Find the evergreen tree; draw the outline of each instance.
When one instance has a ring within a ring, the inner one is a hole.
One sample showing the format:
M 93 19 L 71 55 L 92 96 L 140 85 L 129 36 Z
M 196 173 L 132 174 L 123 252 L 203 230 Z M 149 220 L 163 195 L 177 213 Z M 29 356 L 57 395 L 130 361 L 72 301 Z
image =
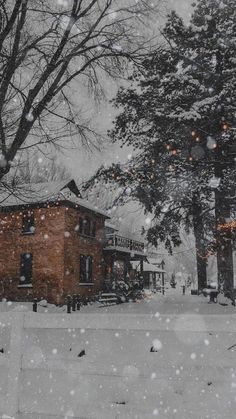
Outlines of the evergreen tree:
M 230 199 L 235 179 L 234 159 L 229 150 L 234 145 L 236 137 L 235 125 L 236 59 L 236 13 L 234 0 L 197 0 L 189 25 L 185 25 L 182 19 L 174 12 L 170 14 L 162 33 L 164 41 L 160 49 L 143 62 L 143 70 L 135 72 L 132 77 L 132 86 L 127 89 L 120 89 L 114 101 L 115 106 L 121 110 L 115 121 L 114 128 L 110 134 L 113 141 L 121 141 L 125 144 L 133 146 L 136 150 L 135 156 L 129 167 L 115 166 L 108 170 L 100 170 L 99 174 L 115 180 L 122 185 L 132 184 L 132 196 L 142 203 L 146 211 L 153 213 L 153 222 L 148 232 L 148 238 L 155 246 L 159 240 L 165 241 L 167 248 L 171 249 L 172 244 L 178 245 L 180 240 L 179 231 L 183 224 L 187 230 L 193 228 L 196 240 L 197 260 L 199 288 L 206 286 L 206 263 L 209 250 L 208 246 L 217 251 L 220 286 L 226 290 L 232 287 L 233 276 L 231 238 L 229 228 L 226 235 L 219 226 L 225 225 L 225 219 L 229 218 L 231 207 L 234 202 Z M 224 273 L 228 264 L 228 273 Z

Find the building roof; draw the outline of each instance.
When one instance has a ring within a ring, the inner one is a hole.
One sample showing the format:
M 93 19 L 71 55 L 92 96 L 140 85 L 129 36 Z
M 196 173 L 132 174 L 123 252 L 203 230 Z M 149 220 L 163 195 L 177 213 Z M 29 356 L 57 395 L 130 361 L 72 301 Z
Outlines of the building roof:
M 162 262 L 161 261 L 154 258 L 150 257 L 147 256 L 148 262 L 149 263 L 156 266 L 160 265 Z
M 11 207 L 18 207 L 39 204 L 66 201 L 79 206 L 80 207 L 85 208 L 109 218 L 106 212 L 98 208 L 82 198 L 79 190 L 74 180 L 70 178 L 58 181 L 54 181 L 45 183 L 39 183 L 19 185 L 14 189 L 9 191 L 4 189 L 4 191 L 0 193 L 0 208 Z
M 146 262 L 143 262 L 143 271 L 146 272 L 152 272 L 161 273 L 165 273 L 165 270 L 163 270 L 154 265 L 151 264 Z M 139 271 L 140 271 L 140 261 L 132 261 L 131 263 L 133 268 Z
M 116 227 L 116 225 L 111 222 L 109 221 L 111 220 L 106 220 L 105 225 L 105 227 L 108 227 L 106 228 L 115 231 L 113 232 L 118 232 L 119 229 Z

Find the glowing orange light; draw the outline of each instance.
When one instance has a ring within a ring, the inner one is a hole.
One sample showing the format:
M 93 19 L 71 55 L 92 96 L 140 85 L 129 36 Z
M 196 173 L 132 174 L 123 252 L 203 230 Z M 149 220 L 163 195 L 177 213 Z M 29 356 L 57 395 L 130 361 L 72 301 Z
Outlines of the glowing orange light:
M 236 229 L 236 220 L 234 220 L 232 221 L 227 223 L 221 224 L 220 224 L 217 226 L 218 230 L 223 230 Z

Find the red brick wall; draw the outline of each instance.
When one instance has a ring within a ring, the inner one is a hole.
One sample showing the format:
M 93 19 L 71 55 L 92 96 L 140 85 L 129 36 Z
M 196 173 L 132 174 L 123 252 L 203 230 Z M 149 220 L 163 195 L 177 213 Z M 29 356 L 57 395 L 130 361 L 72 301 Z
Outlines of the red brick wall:
M 104 221 L 103 217 L 71 208 L 66 211 L 65 236 L 65 242 L 64 265 L 65 270 L 64 285 L 64 296 L 71 294 L 79 294 L 82 298 L 89 297 L 98 293 L 101 288 L 103 280 L 103 256 L 104 234 Z M 92 285 L 80 285 L 80 254 L 93 257 L 93 280 Z M 78 234 L 77 228 L 79 221 L 79 217 L 83 217 L 88 216 L 91 221 L 96 221 L 96 236 L 95 238 L 83 236 Z
M 64 242 L 65 208 L 50 207 L 52 208 L 43 208 L 34 210 L 35 222 L 35 233 L 31 235 L 23 235 L 21 231 L 22 225 L 22 212 L 18 210 L 10 213 L 0 213 L 0 298 L 5 297 L 12 300 L 26 301 L 35 298 L 45 298 L 51 302 L 59 302 L 63 293 L 64 256 Z M 25 288 L 19 287 L 20 279 L 20 266 L 21 254 L 29 252 L 33 254 L 33 273 L 32 288 Z
M 64 303 L 67 295 L 78 294 L 83 298 L 97 294 L 101 287 L 103 279 L 103 267 L 104 221 L 103 217 L 77 209 L 60 207 L 34 209 L 35 225 L 35 233 L 30 235 L 22 235 L 22 214 L 20 210 L 9 213 L 0 213 L 0 298 L 4 297 L 11 300 L 26 301 L 32 301 L 34 297 L 40 299 L 44 298 L 53 303 Z M 20 262 L 22 253 L 33 253 L 33 273 L 32 288 L 26 287 L 20 287 Z M 93 256 L 93 285 L 80 285 L 80 254 Z M 76 230 L 81 216 L 88 216 L 92 220 L 96 221 L 96 238 L 80 236 Z

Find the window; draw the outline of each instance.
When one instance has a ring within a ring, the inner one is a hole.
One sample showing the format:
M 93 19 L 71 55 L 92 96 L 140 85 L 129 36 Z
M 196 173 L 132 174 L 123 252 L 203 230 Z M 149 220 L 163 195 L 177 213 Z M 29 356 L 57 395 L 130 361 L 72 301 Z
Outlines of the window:
M 27 285 L 32 284 L 32 263 L 33 257 L 31 253 L 25 253 L 21 255 L 20 275 L 20 285 Z
M 91 224 L 91 236 L 94 237 L 96 236 L 96 223 L 94 220 Z
M 92 281 L 92 270 L 93 260 L 92 256 L 90 256 L 80 255 L 80 282 L 83 283 L 91 283 Z
M 78 226 L 77 230 L 79 234 L 91 237 L 95 237 L 96 235 L 96 223 L 95 221 L 91 221 L 89 217 L 85 217 L 85 218 L 80 217 L 79 219 Z
M 87 216 L 84 220 L 84 229 L 83 234 L 89 236 L 90 236 L 90 229 L 91 223 L 89 218 Z
M 78 230 L 80 234 L 83 234 L 83 219 L 81 218 L 79 218 L 79 229 Z
M 22 233 L 25 234 L 33 234 L 35 230 L 34 213 L 33 211 L 25 211 L 23 212 L 22 225 Z

